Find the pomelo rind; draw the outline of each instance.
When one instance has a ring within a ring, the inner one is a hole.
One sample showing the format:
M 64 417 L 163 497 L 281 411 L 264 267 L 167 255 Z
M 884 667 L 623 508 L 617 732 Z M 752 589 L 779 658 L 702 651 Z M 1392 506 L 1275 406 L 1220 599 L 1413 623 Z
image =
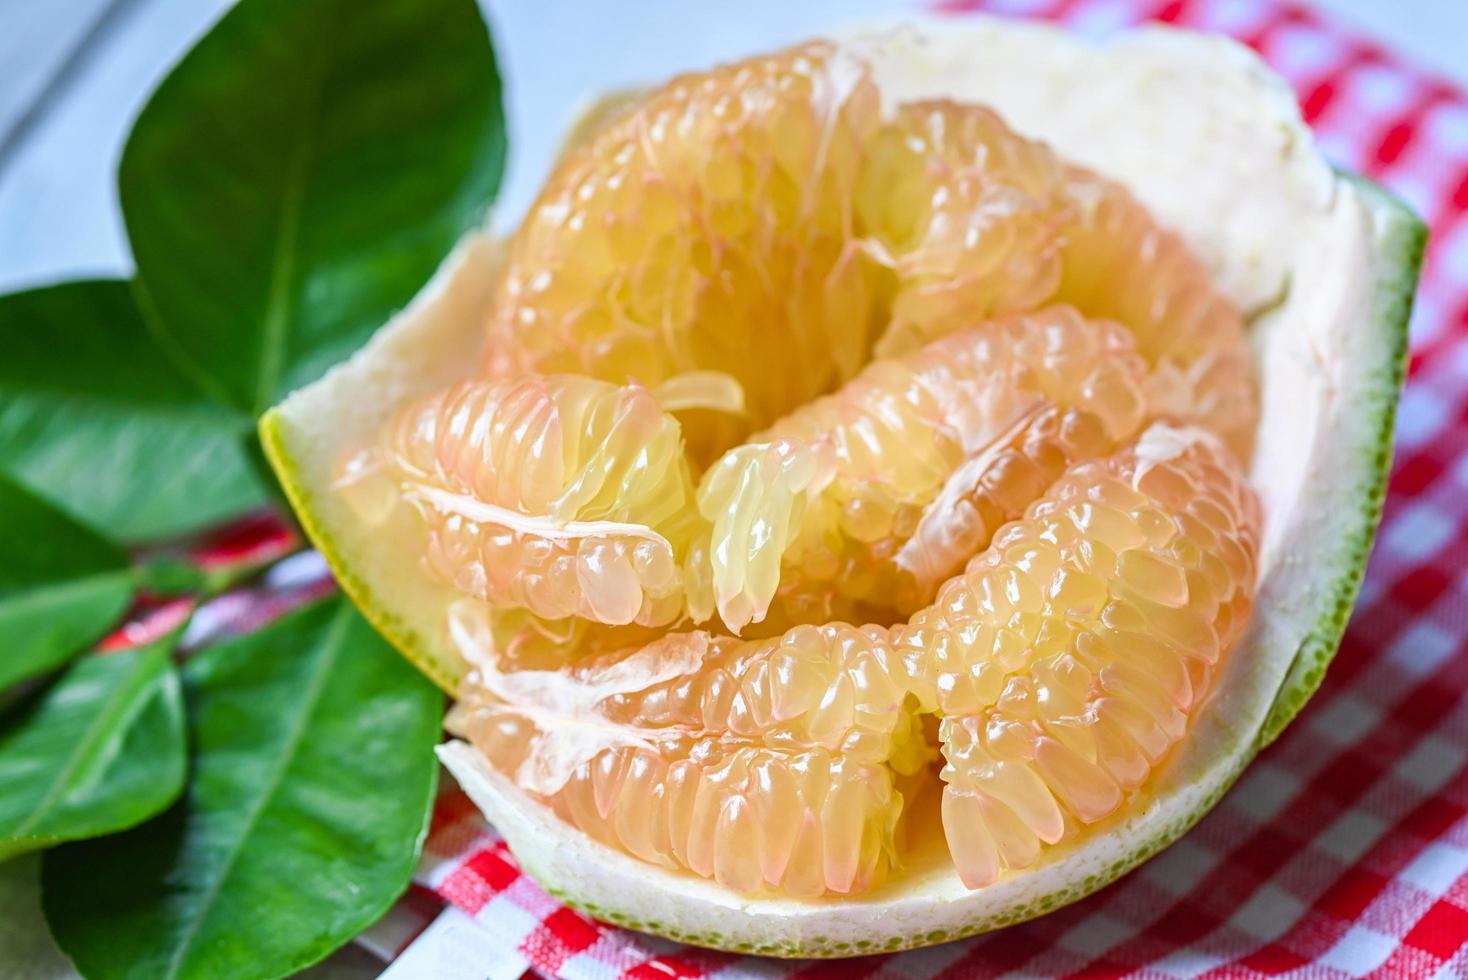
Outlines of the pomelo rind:
M 704 879 L 658 869 L 594 843 L 524 796 L 462 741 L 441 747 L 441 758 L 508 840 L 524 867 L 560 899 L 598 918 L 705 946 L 782 956 L 839 956 L 900 949 L 948 940 L 1034 917 L 1097 890 L 1176 839 L 1213 806 L 1258 750 L 1281 731 L 1318 686 L 1345 626 L 1380 514 L 1406 346 L 1406 325 L 1426 233 L 1414 215 L 1370 182 L 1332 171 L 1315 150 L 1288 90 L 1250 53 L 1231 42 L 1151 27 L 1096 44 L 1033 25 L 969 17 L 854 41 L 875 51 L 885 94 L 946 94 L 995 104 L 1019 131 L 1049 139 L 1064 154 L 1128 182 L 1159 216 L 1190 240 L 1225 291 L 1253 317 L 1266 404 L 1253 475 L 1267 506 L 1264 570 L 1255 620 L 1186 743 L 1142 804 L 1047 852 L 1040 864 L 973 893 L 943 870 L 893 882 L 860 899 L 743 899 Z M 476 360 L 499 247 L 488 235 L 468 236 L 419 298 L 353 359 L 269 413 L 260 424 L 266 450 L 305 528 L 367 617 L 416 664 L 451 692 L 463 667 L 441 638 L 444 597 L 399 567 L 409 558 L 353 538 L 351 517 L 327 489 L 330 465 L 341 448 L 373 431 L 399 401 L 457 379 Z M 1210 140 L 1236 157 L 1237 175 L 1204 170 Z M 1093 119 L 1155 127 L 1105 143 Z M 1188 106 L 1192 113 L 1155 132 L 1169 106 Z M 1004 63 L 1029 71 L 1016 83 Z
M 332 465 L 343 447 L 361 442 L 378 431 L 398 404 L 461 379 L 483 345 L 482 313 L 490 298 L 492 278 L 502 253 L 501 243 L 484 232 L 471 232 L 457 246 L 417 297 L 348 361 L 263 415 L 259 427 L 263 448 L 304 531 L 326 559 L 339 584 L 377 630 L 447 693 L 455 694 L 465 666 L 447 645 L 443 627 L 448 599 L 411 568 L 404 574 L 365 541 L 359 546 L 338 531 L 356 523 L 349 509 L 330 487 Z M 332 426 L 314 424 L 319 407 L 340 402 L 354 407 L 332 414 Z M 391 582 L 392 599 L 381 599 L 383 581 Z
M 1338 564 L 1322 602 L 1326 607 L 1299 648 L 1255 743 L 1260 750 L 1276 739 L 1321 685 L 1326 670 L 1337 651 L 1362 583 L 1385 500 L 1393 453 L 1396 412 L 1408 358 L 1408 327 L 1427 240 L 1427 226 L 1396 197 L 1367 178 L 1339 169 L 1339 177 L 1350 184 L 1369 204 L 1380 226 L 1378 245 L 1383 272 L 1375 286 L 1371 319 L 1376 327 L 1377 355 L 1362 366 L 1364 375 L 1353 395 L 1363 404 L 1357 416 L 1359 440 L 1352 450 L 1358 461 L 1355 484 L 1349 491 L 1359 504 L 1341 515 L 1341 542 L 1337 555 Z

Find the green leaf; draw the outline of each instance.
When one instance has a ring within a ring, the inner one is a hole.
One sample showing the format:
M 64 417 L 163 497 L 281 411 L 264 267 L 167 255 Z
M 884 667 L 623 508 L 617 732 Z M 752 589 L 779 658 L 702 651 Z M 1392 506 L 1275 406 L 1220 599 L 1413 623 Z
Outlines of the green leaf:
M 428 824 L 437 769 L 433 754 L 443 707 L 441 696 L 372 630 L 349 603 L 336 598 L 292 614 L 258 633 L 206 649 L 183 668 L 194 744 L 193 777 L 182 801 L 155 820 L 118 836 L 70 844 L 46 853 L 42 893 L 48 921 L 61 947 L 89 978 L 278 977 L 315 962 L 380 916 L 409 882 Z
M 133 590 L 134 574 L 124 553 L 117 546 L 7 478 L 0 476 L 0 639 L 0 692 L 13 683 L 52 670 L 99 638 L 126 608 Z
M 243 452 L 240 435 L 253 429 L 251 417 L 209 400 L 172 365 L 147 330 L 126 281 L 103 280 L 71 282 L 0 297 L 0 440 L 0 468 L 89 523 L 122 540 L 156 539 L 203 527 L 261 503 L 265 495 Z
M 498 74 L 488 32 L 473 0 L 243 0 L 227 13 L 161 84 L 134 125 L 119 168 L 121 203 L 138 270 L 140 297 L 157 331 L 220 398 L 255 415 L 356 348 L 423 284 L 460 234 L 481 221 L 498 187 L 506 149 Z
M 211 583 L 211 574 L 192 561 L 169 554 L 164 554 L 139 560 L 137 575 L 138 586 L 144 592 L 157 596 L 174 596 L 199 593 L 208 589 Z
M 186 771 L 186 749 L 181 685 L 170 658 L 174 636 L 143 647 L 111 653 L 93 653 L 77 661 L 58 681 L 0 720 L 0 858 L 62 841 L 99 836 L 131 827 L 165 809 L 181 792 Z

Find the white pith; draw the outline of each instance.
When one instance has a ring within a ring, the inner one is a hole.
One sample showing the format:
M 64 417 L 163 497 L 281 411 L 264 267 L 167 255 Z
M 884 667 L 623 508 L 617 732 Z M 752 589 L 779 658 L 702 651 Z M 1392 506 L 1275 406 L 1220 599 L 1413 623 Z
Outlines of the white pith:
M 1376 322 L 1377 295 L 1400 271 L 1383 249 L 1405 218 L 1333 172 L 1317 151 L 1288 89 L 1250 53 L 1229 41 L 1154 28 L 1091 43 L 1046 27 L 984 18 L 925 20 L 912 27 L 846 34 L 845 39 L 870 62 L 885 98 L 947 97 L 990 104 L 1019 132 L 1047 140 L 1064 156 L 1126 183 L 1163 223 L 1182 233 L 1210 269 L 1218 287 L 1255 318 L 1252 330 L 1262 392 L 1261 422 L 1251 476 L 1264 504 L 1265 526 L 1255 618 L 1177 757 L 1153 782 L 1149 799 L 1044 854 L 1039 865 L 972 892 L 949 867 L 898 877 L 859 899 L 743 898 L 695 876 L 664 871 L 595 843 L 528 798 L 462 741 L 443 746 L 440 757 L 508 841 L 524 867 L 555 892 L 620 920 L 726 947 L 827 955 L 920 944 L 1015 920 L 1060 899 L 1077 898 L 1176 836 L 1225 789 L 1248 759 L 1293 660 L 1331 603 L 1335 584 L 1353 559 L 1340 530 L 1343 514 L 1361 514 L 1370 484 L 1361 462 L 1377 455 L 1382 434 L 1356 398 L 1385 374 L 1396 343 Z M 421 296 L 352 360 L 278 407 L 274 421 L 295 493 L 359 601 L 366 595 L 393 615 L 380 623 L 396 642 L 436 652 L 445 678 L 456 670 L 443 634 L 449 596 L 419 576 L 413 557 L 373 545 L 394 535 L 392 527 L 364 538 L 347 507 L 329 491 L 334 461 L 379 428 L 400 402 L 461 379 L 479 363 L 485 314 L 501 251 L 486 235 L 467 237 Z

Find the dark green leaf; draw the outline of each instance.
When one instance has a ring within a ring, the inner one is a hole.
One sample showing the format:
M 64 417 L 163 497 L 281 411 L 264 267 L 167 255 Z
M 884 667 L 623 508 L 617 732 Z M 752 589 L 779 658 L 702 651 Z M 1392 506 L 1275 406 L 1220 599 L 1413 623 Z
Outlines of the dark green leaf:
M 44 899 L 48 921 L 62 948 L 88 977 L 280 977 L 319 959 L 378 917 L 407 885 L 427 828 L 436 773 L 432 747 L 438 737 L 442 697 L 368 626 L 351 605 L 339 599 L 313 605 L 255 634 L 207 649 L 183 668 L 194 744 L 193 777 L 182 801 L 157 819 L 119 836 L 66 845 L 46 853 Z
M 118 547 L 8 479 L 0 475 L 0 692 L 15 682 L 53 669 L 100 637 L 127 607 L 133 588 L 133 573 L 124 554 Z
M 185 776 L 186 752 L 182 696 L 178 675 L 170 659 L 173 637 L 143 647 L 111 653 L 93 653 L 75 662 L 58 681 L 0 720 L 0 857 L 64 841 L 109 834 L 133 826 L 162 810 L 178 796 Z
M 241 0 L 186 57 L 154 94 L 132 130 L 120 167 L 121 199 L 146 311 L 168 343 L 229 403 L 256 415 L 351 351 L 422 285 L 461 233 L 480 222 L 498 186 L 506 151 L 499 81 L 487 30 L 473 0 Z
M 140 561 L 137 573 L 139 589 L 156 596 L 173 596 L 198 593 L 207 590 L 211 583 L 211 573 L 185 558 L 165 554 Z
M 241 434 L 253 429 L 250 417 L 209 400 L 170 363 L 146 329 L 126 281 L 82 281 L 0 296 L 0 468 L 92 525 L 121 540 L 154 539 L 196 529 L 260 503 L 265 495 L 242 450 Z

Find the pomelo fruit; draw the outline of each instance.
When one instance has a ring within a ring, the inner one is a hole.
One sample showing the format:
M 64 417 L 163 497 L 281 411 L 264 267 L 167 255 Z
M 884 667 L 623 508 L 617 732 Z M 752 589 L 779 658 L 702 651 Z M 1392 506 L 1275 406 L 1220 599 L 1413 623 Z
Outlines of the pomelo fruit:
M 920 946 L 1032 917 L 1091 892 L 1167 845 L 1202 815 L 1316 689 L 1345 624 L 1379 514 L 1423 228 L 1398 202 L 1321 159 L 1287 89 L 1248 52 L 1229 42 L 1154 27 L 1091 43 L 1039 26 L 969 17 L 855 32 L 695 75 L 595 111 L 511 242 L 471 234 L 417 300 L 352 359 L 266 415 L 261 436 L 303 524 L 367 616 L 459 701 L 442 757 L 532 874 L 563 900 L 613 922 L 719 948 L 794 956 L 836 956 Z

